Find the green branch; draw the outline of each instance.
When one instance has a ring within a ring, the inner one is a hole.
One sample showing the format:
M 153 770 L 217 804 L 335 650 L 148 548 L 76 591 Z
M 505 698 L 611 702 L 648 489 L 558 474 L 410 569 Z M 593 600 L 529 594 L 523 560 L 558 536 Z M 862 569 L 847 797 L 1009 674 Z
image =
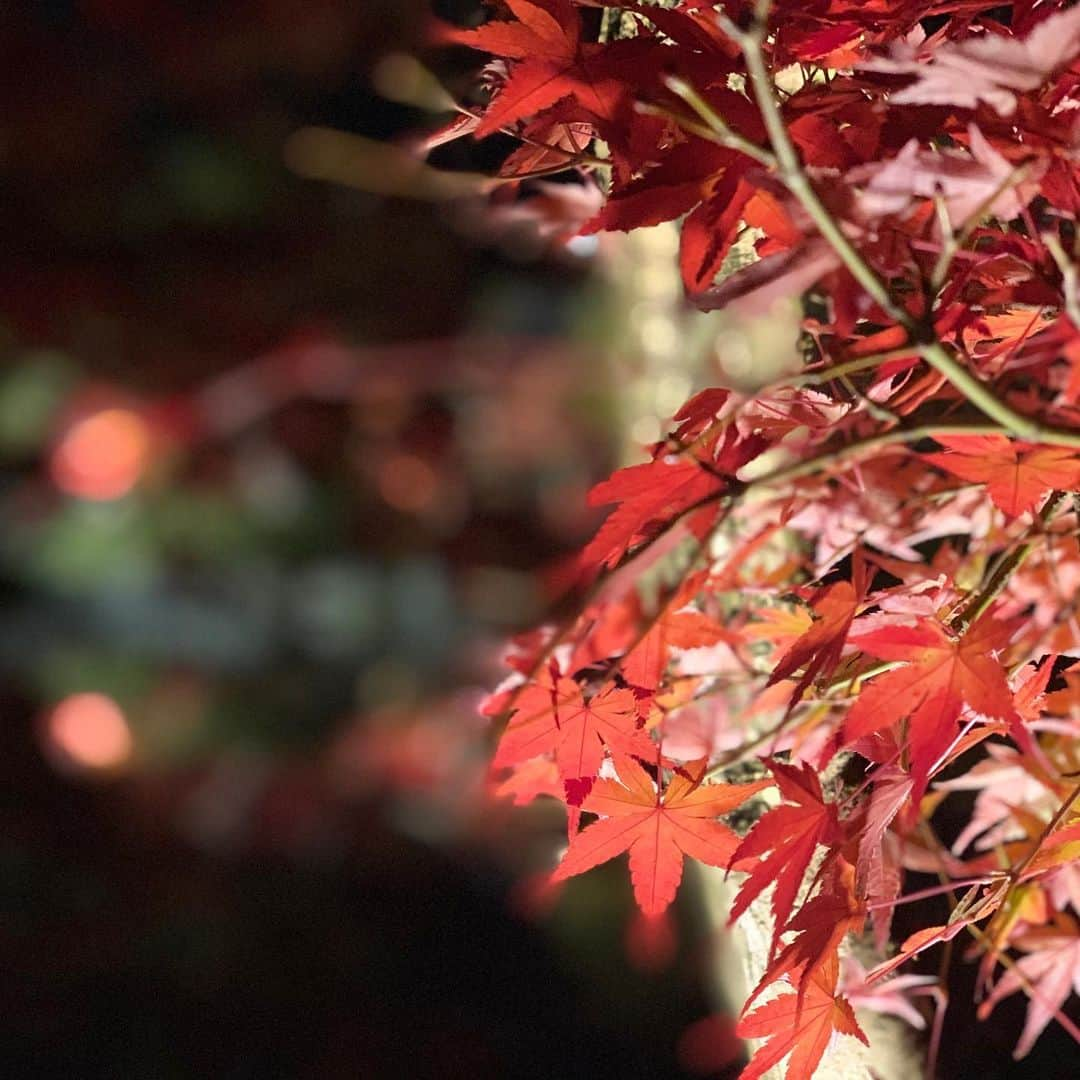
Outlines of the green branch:
M 932 330 L 895 301 L 888 287 L 857 250 L 817 194 L 804 170 L 781 113 L 772 77 L 766 64 L 763 48 L 770 2 L 757 4 L 755 22 L 749 30 L 742 31 L 724 16 L 720 23 L 743 50 L 750 80 L 775 156 L 778 175 L 801 204 L 823 237 L 831 246 L 853 277 L 887 315 L 904 328 L 922 359 L 945 378 L 972 404 L 1013 436 L 1028 441 L 1059 445 L 1080 449 L 1080 431 L 1049 426 L 1015 411 L 950 354 Z
M 733 130 L 696 90 L 681 78 L 670 76 L 663 81 L 670 91 L 682 99 L 697 115 L 705 126 L 706 137 L 722 145 L 739 151 L 768 168 L 774 168 L 777 163 L 775 156 L 766 149 L 760 147 Z
M 985 582 L 978 591 L 969 596 L 960 609 L 949 621 L 951 629 L 961 635 L 986 611 L 1005 588 L 1013 573 L 1023 565 L 1037 546 L 1038 538 L 1066 498 L 1066 492 L 1053 491 L 1036 516 L 1033 528 L 1038 530 L 1037 535 L 1031 536 L 1016 547 L 1001 554 L 988 571 Z

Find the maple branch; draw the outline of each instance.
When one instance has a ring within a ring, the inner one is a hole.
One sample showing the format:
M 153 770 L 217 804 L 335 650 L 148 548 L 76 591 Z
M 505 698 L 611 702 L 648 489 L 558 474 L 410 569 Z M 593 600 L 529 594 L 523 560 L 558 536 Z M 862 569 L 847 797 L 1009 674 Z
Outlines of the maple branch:
M 771 3 L 758 3 L 753 25 L 746 31 L 739 30 L 726 17 L 722 23 L 742 49 L 758 106 L 775 155 L 778 175 L 801 203 L 824 238 L 829 242 L 851 273 L 884 312 L 906 328 L 912 322 L 906 312 L 895 303 L 888 288 L 863 259 L 818 196 L 802 167 L 796 148 L 788 132 L 775 95 L 775 86 L 766 64 L 763 48 L 767 27 L 767 17 Z
M 835 251 L 848 271 L 882 310 L 905 330 L 922 359 L 946 379 L 969 401 L 1013 436 L 1029 441 L 1080 448 L 1080 431 L 1052 427 L 1017 412 L 952 356 L 936 336 L 932 327 L 914 317 L 895 301 L 888 287 L 857 250 L 819 197 L 803 168 L 781 113 L 772 78 L 765 61 L 763 46 L 767 30 L 767 17 L 772 4 L 767 0 L 761 0 L 756 7 L 754 22 L 748 30 L 741 30 L 725 16 L 720 16 L 721 26 L 742 47 L 755 97 L 776 157 L 778 175 L 801 204 L 823 237 Z
M 603 581 L 650 547 L 688 516 L 707 505 L 727 499 L 734 503 L 757 489 L 778 486 L 804 477 L 834 465 L 840 465 L 855 461 L 885 447 L 937 436 L 962 435 L 1004 435 L 1002 427 L 994 424 L 975 422 L 928 422 L 911 427 L 902 427 L 864 437 L 842 446 L 822 451 L 812 457 L 783 466 L 763 475 L 744 482 L 734 490 L 729 489 L 707 495 L 678 513 L 653 536 L 633 550 L 615 567 L 604 574 Z M 697 444 L 696 439 L 687 449 Z
M 686 103 L 704 123 L 710 140 L 739 151 L 761 164 L 769 168 L 775 167 L 777 163 L 776 157 L 766 149 L 760 147 L 733 130 L 697 91 L 684 80 L 675 76 L 669 76 L 663 80 L 668 89 Z
M 1034 419 L 1017 412 L 994 395 L 992 391 L 952 356 L 939 340 L 918 343 L 918 350 L 923 359 L 949 381 L 970 402 L 986 415 L 997 421 L 1008 434 L 1028 442 L 1056 445 L 1080 449 L 1080 431 L 1045 425 Z
M 1030 536 L 1025 542 L 1003 553 L 990 568 L 985 582 L 977 592 L 971 595 L 950 621 L 950 625 L 955 633 L 962 634 L 986 611 L 1005 588 L 1011 576 L 1029 557 L 1037 545 L 1038 537 L 1065 500 L 1067 496 L 1065 492 L 1054 490 L 1036 515 L 1034 526 L 1038 528 L 1037 535 Z
M 1052 233 L 1043 233 L 1042 239 L 1062 275 L 1063 294 L 1066 313 L 1076 328 L 1080 330 L 1080 296 L 1077 266 L 1066 254 L 1058 236 Z
M 1051 1002 L 1047 1001 L 1039 988 L 1032 983 L 1011 957 L 997 949 L 987 931 L 971 922 L 966 922 L 965 928 L 978 944 L 988 951 L 993 950 L 997 959 L 1008 971 L 1012 972 L 1027 997 L 1042 1004 L 1064 1030 L 1070 1034 L 1076 1041 L 1080 1043 L 1080 1030 L 1060 1008 L 1054 1008 Z M 933 828 L 927 820 L 923 818 L 918 825 L 937 857 L 937 876 L 943 884 L 951 881 L 945 866 L 945 861 L 941 855 L 943 847 Z M 945 892 L 951 911 L 955 911 L 959 903 L 951 888 Z M 1069 803 L 1080 795 L 1080 787 L 1078 787 Z
M 891 360 L 912 356 L 914 351 L 911 347 L 902 347 L 836 362 L 829 366 L 780 378 L 756 392 L 760 394 L 789 386 L 794 387 L 815 386 L 875 368 Z
M 876 433 L 831 450 L 824 451 L 812 457 L 775 470 L 746 483 L 746 489 L 776 486 L 814 473 L 831 465 L 838 465 L 853 461 L 885 447 L 942 435 L 982 435 L 1003 434 L 1001 426 L 987 423 L 939 422 L 931 422 L 919 425 Z
M 1012 169 L 1000 183 L 979 204 L 958 231 L 950 227 L 942 229 L 942 248 L 931 274 L 930 283 L 932 296 L 937 296 L 943 286 L 956 254 L 965 247 L 984 216 L 989 213 L 996 202 L 1005 192 L 1020 184 L 1031 173 L 1031 162 L 1024 162 Z M 939 198 L 936 202 L 943 212 L 944 202 Z
M 951 879 L 947 882 L 910 893 L 891 899 L 873 902 L 866 904 L 866 910 L 870 911 L 886 909 L 938 896 L 956 889 L 992 883 L 1000 879 L 1000 874 L 991 874 L 963 879 Z
M 682 130 L 711 142 L 727 145 L 708 125 L 682 115 L 674 110 L 651 102 L 637 101 L 634 106 L 635 111 L 643 115 L 654 116 L 671 121 L 679 126 Z

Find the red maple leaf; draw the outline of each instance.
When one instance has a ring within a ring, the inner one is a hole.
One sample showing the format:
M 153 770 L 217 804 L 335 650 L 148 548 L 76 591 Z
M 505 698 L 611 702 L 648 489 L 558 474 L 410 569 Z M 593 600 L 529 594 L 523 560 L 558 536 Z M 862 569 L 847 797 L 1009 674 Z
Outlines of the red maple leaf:
M 681 879 L 684 855 L 714 866 L 726 865 L 739 843 L 735 833 L 714 818 L 731 811 L 768 784 L 766 780 L 738 785 L 702 784 L 706 761 L 694 762 L 675 773 L 662 793 L 646 770 L 632 758 L 620 757 L 615 764 L 619 780 L 598 779 L 582 808 L 603 818 L 575 835 L 552 880 L 560 881 L 584 872 L 628 851 L 635 899 L 644 913 L 654 915 L 664 911 L 674 898 Z
M 835 1033 L 851 1035 L 868 1045 L 868 1040 L 860 1028 L 849 1003 L 835 992 L 838 964 L 833 962 L 815 970 L 806 981 L 802 993 L 785 994 L 766 1003 L 739 1022 L 735 1033 L 744 1038 L 767 1040 L 740 1075 L 739 1080 L 757 1080 L 790 1054 L 785 1076 L 789 1080 L 806 1080 L 813 1075 Z
M 728 401 L 731 395 L 729 390 L 722 388 L 707 388 L 694 395 L 675 413 L 673 420 L 679 422 L 671 437 L 687 445 L 701 435 L 716 418 Z
M 860 933 L 866 913 L 854 895 L 854 870 L 844 859 L 828 861 L 817 893 L 800 908 L 783 929 L 785 934 L 794 932 L 797 936 L 781 950 L 765 971 L 746 1003 L 747 1008 L 766 987 L 785 977 L 803 993 L 814 972 L 835 963 L 840 945 L 848 933 Z
M 669 152 L 661 163 L 621 189 L 609 199 L 604 208 L 584 229 L 585 233 L 604 231 L 626 231 L 670 221 L 691 210 L 707 197 L 719 176 L 739 158 L 735 151 L 695 138 L 679 145 Z
M 743 439 L 733 427 L 724 430 L 716 456 L 709 457 L 711 438 L 691 456 L 659 456 L 653 461 L 618 470 L 607 480 L 596 485 L 589 493 L 589 503 L 594 506 L 619 503 L 581 554 L 582 565 L 614 567 L 631 547 L 653 536 L 681 515 L 698 506 L 702 506 L 730 488 L 736 471 L 759 454 L 765 448 L 765 441 L 755 436 Z
M 925 459 L 962 479 L 975 483 L 986 483 L 991 500 L 1011 518 L 1031 510 L 1053 489 L 1073 490 L 1080 487 L 1080 456 L 1075 451 L 1060 447 L 1038 445 L 1019 441 L 1013 442 L 1002 435 L 987 436 L 940 436 L 936 439 L 950 452 L 923 455 Z
M 670 651 L 674 648 L 685 650 L 713 645 L 723 641 L 734 644 L 739 641 L 738 635 L 727 630 L 703 612 L 690 610 L 665 612 L 626 656 L 620 668 L 626 681 L 643 690 L 656 690 L 670 658 Z
M 856 889 L 859 896 L 870 902 L 893 901 L 899 894 L 902 876 L 897 839 L 888 832 L 889 826 L 909 799 L 912 787 L 911 777 L 894 767 L 883 767 L 877 771 L 871 794 L 866 806 L 866 815 L 859 831 L 856 870 Z M 870 907 L 876 947 L 883 952 L 888 939 L 894 909 L 887 905 Z
M 618 470 L 611 478 L 595 486 L 589 493 L 589 504 L 597 506 L 615 502 L 620 504 L 608 517 L 594 538 L 582 552 L 582 563 L 587 566 L 602 565 L 614 567 L 631 547 L 655 534 L 667 523 L 693 507 L 703 505 L 728 487 L 725 478 L 704 468 L 695 461 L 682 458 L 675 461 L 661 458 L 654 461 Z
M 772 899 L 772 909 L 775 919 L 773 950 L 790 918 L 795 899 L 818 845 L 837 842 L 839 831 L 836 805 L 825 803 L 819 779 L 808 765 L 796 766 L 770 759 L 768 763 L 781 794 L 790 805 L 781 805 L 767 812 L 740 843 L 732 858 L 732 868 L 749 872 L 733 904 L 728 923 L 733 923 L 768 886 L 775 883 L 776 887 Z
M 708 197 L 683 222 L 680 238 L 680 266 L 684 284 L 689 294 L 697 294 L 710 285 L 739 234 L 746 206 L 754 194 L 754 187 L 742 179 L 741 169 L 728 168 L 712 186 Z
M 480 138 L 568 99 L 578 114 L 596 118 L 599 122 L 614 121 L 629 102 L 635 66 L 640 78 L 652 40 L 616 42 L 608 46 L 582 41 L 580 19 L 570 0 L 505 0 L 517 21 L 491 21 L 474 30 L 444 28 L 440 40 L 465 45 L 511 60 L 510 72 L 490 102 L 475 133 Z
M 805 669 L 792 697 L 792 704 L 798 701 L 819 675 L 831 673 L 839 663 L 847 635 L 861 599 L 860 593 L 855 584 L 842 581 L 826 587 L 818 595 L 812 605 L 816 620 L 788 649 L 778 661 L 770 678 L 768 686 L 789 678 L 801 668 Z
M 493 764 L 496 768 L 514 765 L 553 751 L 570 805 L 580 805 L 603 761 L 605 744 L 626 753 L 650 754 L 654 747 L 647 735 L 637 727 L 637 701 L 631 691 L 609 685 L 586 702 L 579 686 L 573 679 L 563 677 L 554 682 L 547 675 L 524 689 L 516 700 L 517 709 L 500 740 Z
M 926 620 L 913 627 L 889 626 L 857 636 L 860 649 L 882 660 L 903 662 L 903 666 L 879 676 L 863 687 L 844 723 L 844 737 L 846 744 L 908 718 L 907 741 L 913 785 L 912 799 L 919 800 L 940 758 L 957 735 L 957 721 L 966 707 L 991 720 L 1018 721 L 1005 671 L 994 655 L 1007 642 L 1011 627 L 1003 625 L 988 612 L 961 637 L 952 636 L 938 621 Z

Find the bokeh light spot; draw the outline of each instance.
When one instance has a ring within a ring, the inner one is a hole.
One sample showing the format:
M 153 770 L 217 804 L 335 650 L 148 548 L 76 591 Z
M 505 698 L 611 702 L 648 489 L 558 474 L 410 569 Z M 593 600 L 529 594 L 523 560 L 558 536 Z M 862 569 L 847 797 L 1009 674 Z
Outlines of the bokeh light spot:
M 378 485 L 380 494 L 386 503 L 395 509 L 409 513 L 421 511 L 431 503 L 435 496 L 438 482 L 434 469 L 421 458 L 408 454 L 397 454 L 384 461 L 378 469 Z
M 44 731 L 48 748 L 57 761 L 66 766 L 86 770 L 113 770 L 124 764 L 132 756 L 133 740 L 126 718 L 117 703 L 102 693 L 84 692 L 71 695 L 58 703 L 47 717 Z
M 149 435 L 144 421 L 135 413 L 126 409 L 114 408 L 104 410 L 78 421 L 66 431 L 53 451 L 50 470 L 54 482 L 65 493 L 90 500 L 112 500 L 127 494 L 138 480 L 146 464 L 149 447 Z

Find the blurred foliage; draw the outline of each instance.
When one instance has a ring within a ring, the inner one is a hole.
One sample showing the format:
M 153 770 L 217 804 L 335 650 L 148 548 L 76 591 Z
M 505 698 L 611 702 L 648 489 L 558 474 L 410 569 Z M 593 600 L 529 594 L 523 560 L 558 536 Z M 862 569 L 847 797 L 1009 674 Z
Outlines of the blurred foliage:
M 0 259 L 0 697 L 8 733 L 9 778 L 0 801 L 0 938 L 14 991 L 5 1008 L 6 1075 L 279 1077 L 672 1075 L 678 1030 L 706 1008 L 693 976 L 636 975 L 619 960 L 627 927 L 596 918 L 608 903 L 511 908 L 510 876 L 547 866 L 562 826 L 546 813 L 510 817 L 484 800 L 486 728 L 475 719 L 475 688 L 493 683 L 504 634 L 538 619 L 556 600 L 559 562 L 592 528 L 583 493 L 610 460 L 620 413 L 602 356 L 618 311 L 603 308 L 586 259 L 509 258 L 498 234 L 471 238 L 453 211 L 304 181 L 287 170 L 281 148 L 292 131 L 314 124 L 385 139 L 431 120 L 376 95 L 368 72 L 386 52 L 419 48 L 427 12 L 419 0 L 324 0 L 300 7 L 269 0 L 230 5 L 87 0 L 6 6 L 0 15 L 7 92 L 0 126 L 3 246 Z M 633 1000 L 641 1031 L 609 1030 L 610 997 Z M 460 56 L 435 58 L 463 86 Z M 621 879 L 598 877 L 597 895 L 624 888 Z M 583 979 L 600 970 L 619 974 L 586 990 Z M 503 148 L 483 145 L 471 167 Z

